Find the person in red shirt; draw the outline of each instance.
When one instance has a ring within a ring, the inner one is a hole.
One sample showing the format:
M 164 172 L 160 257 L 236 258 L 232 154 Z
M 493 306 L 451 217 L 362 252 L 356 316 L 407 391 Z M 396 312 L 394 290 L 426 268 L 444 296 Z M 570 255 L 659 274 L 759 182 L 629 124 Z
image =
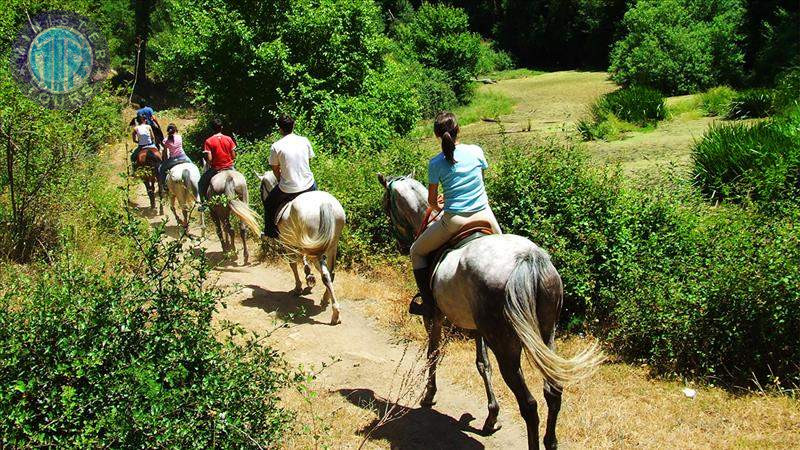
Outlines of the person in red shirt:
M 203 199 L 207 200 L 207 191 L 211 180 L 214 176 L 221 171 L 233 168 L 236 155 L 236 142 L 229 136 L 222 133 L 222 122 L 218 119 L 213 119 L 212 124 L 215 134 L 206 139 L 203 152 L 203 156 L 208 163 L 208 167 L 201 177 L 199 184 L 200 193 Z

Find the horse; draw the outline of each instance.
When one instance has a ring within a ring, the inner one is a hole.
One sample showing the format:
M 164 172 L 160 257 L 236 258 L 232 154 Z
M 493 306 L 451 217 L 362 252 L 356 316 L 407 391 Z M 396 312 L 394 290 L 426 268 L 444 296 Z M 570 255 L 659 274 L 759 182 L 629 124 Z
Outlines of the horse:
M 177 165 L 171 168 L 166 172 L 165 181 L 167 188 L 167 196 L 170 202 L 170 206 L 177 223 L 188 230 L 190 210 L 194 205 L 200 203 L 199 190 L 198 184 L 200 177 L 200 172 L 197 166 L 191 162 L 186 162 Z M 183 220 L 180 219 L 175 208 L 176 199 L 183 215 Z M 200 214 L 201 227 L 204 228 L 204 215 Z
M 247 247 L 246 232 L 248 228 L 256 235 L 260 235 L 261 229 L 256 218 L 258 214 L 250 208 L 248 202 L 248 189 L 245 177 L 239 172 L 233 169 L 229 169 L 218 172 L 210 181 L 207 194 L 209 199 L 211 216 L 224 252 L 232 251 L 236 254 L 235 241 L 235 234 L 230 221 L 231 212 L 238 217 L 240 224 L 240 234 L 243 246 L 244 264 L 249 262 L 249 253 Z
M 444 317 L 459 328 L 472 331 L 475 336 L 477 369 L 483 379 L 488 399 L 488 416 L 483 427 L 483 432 L 492 433 L 501 428 L 498 422 L 499 407 L 491 384 L 491 370 L 486 345 L 494 352 L 503 378 L 515 397 L 526 425 L 528 448 L 539 448 L 539 419 L 536 400 L 531 395 L 524 381 L 520 355 L 525 354 L 529 363 L 537 368 L 544 377 L 544 395 L 548 409 L 544 446 L 549 449 L 557 448 L 556 423 L 562 400 L 562 387 L 589 377 L 605 359 L 595 343 L 569 360 L 557 355 L 554 350 L 555 329 L 563 302 L 563 286 L 560 276 L 546 252 L 524 237 L 502 233 L 478 238 L 448 253 L 437 267 L 432 279 L 436 310 L 433 317 L 424 319 L 429 336 L 428 351 L 429 365 L 428 380 L 422 400 L 422 406 L 433 406 L 436 392 L 436 367 Z M 427 188 L 410 176 L 388 177 L 378 173 L 378 180 L 384 188 L 383 207 L 402 245 L 407 246 L 415 239 L 414 232 L 420 229 L 428 211 Z
M 160 183 L 158 181 L 157 171 L 161 160 L 161 156 L 156 147 L 151 148 L 141 148 L 137 150 L 133 162 L 133 173 L 144 183 L 150 203 L 150 208 L 155 210 L 155 202 L 156 186 L 158 190 L 159 208 L 159 214 L 163 215 L 163 195 Z
M 345 212 L 339 201 L 329 193 L 321 191 L 314 191 L 301 194 L 289 203 L 278 214 L 279 242 L 298 257 L 290 263 L 295 280 L 295 287 L 292 292 L 296 294 L 309 293 L 316 283 L 309 266 L 309 259 L 315 265 L 326 288 L 322 301 L 323 307 L 330 302 L 333 310 L 330 325 L 341 324 L 339 306 L 333 287 L 338 243 L 346 221 Z M 276 176 L 270 171 L 262 175 L 256 174 L 261 181 L 261 197 L 264 202 L 269 193 L 278 183 Z M 301 260 L 303 264 L 308 288 L 303 291 L 297 265 Z

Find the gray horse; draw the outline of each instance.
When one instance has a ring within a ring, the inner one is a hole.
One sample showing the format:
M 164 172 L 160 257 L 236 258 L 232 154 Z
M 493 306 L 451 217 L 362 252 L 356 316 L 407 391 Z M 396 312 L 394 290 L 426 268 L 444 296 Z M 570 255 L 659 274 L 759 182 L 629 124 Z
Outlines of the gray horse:
M 437 308 L 435 315 L 425 323 L 429 335 L 428 356 L 430 363 L 428 382 L 422 402 L 423 406 L 433 405 L 436 392 L 436 366 L 444 317 L 460 328 L 473 331 L 476 337 L 476 363 L 488 396 L 488 415 L 483 428 L 484 432 L 491 433 L 501 428 L 497 420 L 499 408 L 491 383 L 491 370 L 486 345 L 495 353 L 503 378 L 515 396 L 527 428 L 529 448 L 539 448 L 537 403 L 526 386 L 521 366 L 521 353 L 525 353 L 529 362 L 541 372 L 545 380 L 544 394 L 548 408 L 548 412 L 544 443 L 547 449 L 557 448 L 556 423 L 561 404 L 562 387 L 584 379 L 593 373 L 605 358 L 595 344 L 569 360 L 554 353 L 555 329 L 562 305 L 563 289 L 561 280 L 547 253 L 524 237 L 505 234 L 483 237 L 449 253 L 437 268 L 432 282 Z M 378 179 L 385 189 L 383 206 L 402 245 L 409 246 L 422 223 L 427 207 L 427 191 L 422 184 L 410 177 L 385 177 L 378 173 Z
M 244 264 L 248 264 L 249 254 L 247 247 L 246 231 L 248 227 L 257 237 L 260 233 L 261 229 L 256 218 L 258 214 L 250 208 L 248 202 L 248 189 L 245 177 L 239 172 L 233 169 L 220 171 L 210 180 L 208 194 L 211 216 L 224 252 L 232 251 L 236 253 L 235 242 L 235 234 L 230 219 L 231 212 L 238 217 L 240 224 L 240 233 L 242 241 L 244 256 Z

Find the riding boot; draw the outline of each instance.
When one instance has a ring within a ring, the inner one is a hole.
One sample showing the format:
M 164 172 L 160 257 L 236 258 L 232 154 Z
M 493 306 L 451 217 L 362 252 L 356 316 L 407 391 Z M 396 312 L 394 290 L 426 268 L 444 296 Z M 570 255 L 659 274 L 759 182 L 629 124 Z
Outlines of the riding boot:
M 433 297 L 433 293 L 430 286 L 429 271 L 430 270 L 427 268 L 413 270 L 414 277 L 419 290 L 419 293 L 412 301 L 409 308 L 409 313 L 417 315 L 421 315 L 428 318 L 433 316 L 435 301 Z M 421 297 L 421 304 L 415 301 L 417 297 Z

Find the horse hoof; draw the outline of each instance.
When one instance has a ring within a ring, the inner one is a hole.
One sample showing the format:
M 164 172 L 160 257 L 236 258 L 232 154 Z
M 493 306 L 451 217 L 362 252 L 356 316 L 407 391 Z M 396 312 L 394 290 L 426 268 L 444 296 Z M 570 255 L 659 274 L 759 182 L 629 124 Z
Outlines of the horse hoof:
M 496 421 L 492 424 L 488 422 L 486 423 L 485 423 L 482 429 L 482 432 L 487 435 L 490 435 L 498 431 L 502 428 L 502 424 L 500 422 Z
M 433 407 L 436 403 L 435 399 L 433 398 L 424 398 L 421 402 L 421 406 L 427 408 Z
M 340 324 L 341 324 L 341 320 L 339 319 L 338 314 L 333 317 L 332 318 L 330 324 L 333 326 Z
M 315 286 L 316 282 L 314 275 L 310 274 L 306 276 L 307 285 L 309 289 L 309 290 Z

